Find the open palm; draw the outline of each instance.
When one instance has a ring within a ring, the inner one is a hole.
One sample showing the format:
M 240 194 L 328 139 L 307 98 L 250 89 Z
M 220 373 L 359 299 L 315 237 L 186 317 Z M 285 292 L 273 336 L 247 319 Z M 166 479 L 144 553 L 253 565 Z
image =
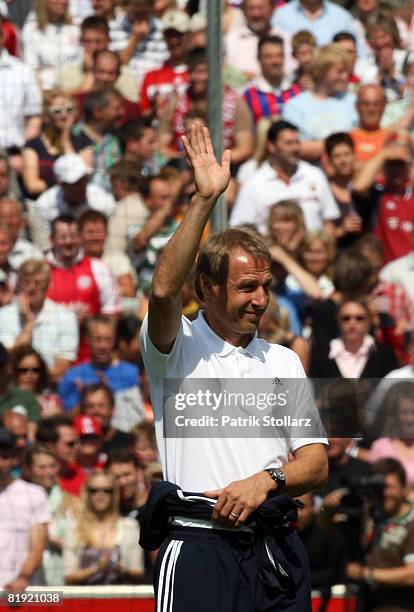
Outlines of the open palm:
M 182 140 L 188 157 L 193 169 L 197 191 L 202 197 L 209 198 L 216 198 L 227 189 L 230 179 L 230 168 L 231 154 L 229 150 L 224 151 L 220 165 L 216 159 L 210 136 L 209 131 L 206 127 L 192 126 L 189 140 L 185 135 Z

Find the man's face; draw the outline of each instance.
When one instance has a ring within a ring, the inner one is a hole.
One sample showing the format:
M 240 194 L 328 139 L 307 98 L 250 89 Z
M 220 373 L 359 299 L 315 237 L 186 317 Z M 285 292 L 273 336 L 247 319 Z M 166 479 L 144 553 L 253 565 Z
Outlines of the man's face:
M 188 47 L 188 34 L 179 32 L 173 29 L 168 29 L 163 32 L 164 37 L 170 56 L 170 60 L 179 60 L 185 57 Z
M 21 414 L 11 411 L 6 411 L 3 418 L 4 422 L 4 425 L 8 430 L 15 438 L 15 445 L 17 450 L 22 451 L 26 447 L 28 440 L 28 422 L 27 417 Z
M 140 139 L 132 139 L 132 138 L 128 141 L 127 148 L 128 153 L 132 154 L 140 160 L 144 161 L 151 160 L 156 152 L 158 144 L 157 135 L 157 131 L 150 127 L 145 129 L 144 129 Z
M 194 66 L 191 71 L 189 76 L 191 88 L 193 93 L 199 96 L 207 95 L 208 79 L 208 67 L 207 63 L 201 63 Z
M 384 165 L 384 186 L 387 191 L 398 193 L 404 193 L 408 181 L 410 177 L 410 169 L 412 162 L 412 153 L 407 146 L 407 159 L 411 158 L 410 162 L 401 159 L 387 160 Z
M 34 274 L 21 278 L 19 285 L 20 293 L 25 295 L 28 299 L 30 307 L 34 310 L 40 309 L 45 299 L 49 283 L 49 274 L 45 271 L 41 271 Z
M 115 2 L 115 0 L 91 0 L 92 7 L 94 10 L 96 15 L 99 16 L 105 16 L 110 13 L 112 12 Z
M 368 38 L 368 42 L 371 47 L 376 55 L 380 53 L 380 51 L 386 48 L 393 49 L 395 45 L 392 37 L 390 33 L 385 29 L 380 26 L 372 29 Z
M 9 227 L 14 241 L 17 240 L 18 235 L 20 231 L 24 225 L 24 221 L 21 209 L 18 203 L 12 200 L 5 200 L 0 203 L 0 214 L 1 222 Z
M 138 474 L 133 462 L 129 463 L 115 463 L 111 464 L 109 470 L 115 478 L 119 487 L 121 500 L 133 500 L 137 491 L 138 481 Z
M 301 68 L 308 68 L 312 62 L 315 49 L 313 45 L 305 43 L 305 44 L 300 45 L 299 49 L 298 49 L 296 54 L 296 58 Z
M 386 106 L 386 99 L 384 90 L 379 86 L 369 86 L 361 88 L 358 95 L 356 107 L 359 114 L 360 125 L 362 129 L 372 130 L 376 130 L 380 128 L 381 119 Z
M 34 456 L 33 462 L 30 471 L 30 477 L 32 482 L 48 490 L 49 490 L 56 484 L 58 479 L 59 465 L 56 459 L 48 454 L 40 453 Z
M 12 250 L 13 246 L 11 235 L 9 230 L 4 228 L 0 228 L 0 267 L 5 266 L 8 258 Z
M 398 412 L 398 416 L 399 432 L 400 437 L 408 439 L 414 439 L 414 398 L 404 397 L 399 398 Z
M 104 129 L 110 129 L 118 126 L 121 119 L 123 115 L 123 111 L 122 98 L 116 95 L 110 95 L 107 106 L 101 110 L 100 117 L 100 121 Z
M 268 143 L 269 151 L 275 160 L 283 164 L 287 164 L 295 166 L 299 162 L 300 143 L 299 132 L 293 130 L 287 129 L 280 132 L 275 143 Z
M 55 227 L 55 232 L 51 239 L 52 245 L 57 259 L 62 262 L 74 260 L 79 251 L 80 243 L 80 238 L 76 223 L 64 223 L 58 222 Z
M 80 436 L 79 443 L 79 454 L 78 459 L 81 464 L 83 460 L 87 461 L 91 461 L 91 459 L 97 459 L 100 451 L 102 447 L 102 437 L 97 435 L 84 435 Z
M 326 85 L 329 94 L 341 92 L 346 92 L 348 87 L 349 71 L 348 64 L 343 63 L 339 63 L 332 66 L 326 73 L 324 77 L 324 81 Z
M 113 408 L 107 395 L 104 390 L 99 390 L 87 394 L 84 404 L 84 413 L 88 416 L 94 416 L 100 423 L 103 430 L 106 431 L 110 425 L 113 412 Z
M 104 54 L 96 60 L 93 70 L 94 82 L 95 88 L 102 89 L 114 86 L 120 74 L 119 63 L 116 58 L 106 54 Z
M 383 510 L 387 516 L 394 516 L 398 513 L 405 498 L 405 489 L 400 482 L 396 474 L 387 474 L 384 479 L 385 485 L 383 493 Z
M 0 159 L 0 198 L 6 195 L 9 189 L 10 185 L 10 179 L 7 162 L 3 159 Z M 1 20 L 0 25 L 1 27 Z M 1 44 L 0 47 L 1 50 Z
M 67 203 L 72 206 L 76 206 L 86 201 L 86 195 L 87 187 L 89 180 L 89 176 L 84 176 L 74 183 L 62 183 L 61 185 L 64 195 L 64 197 Z
M 92 360 L 96 365 L 106 365 L 112 362 L 112 352 L 115 342 L 115 333 L 114 329 L 111 325 L 107 325 L 100 323 L 90 323 L 88 337 L 91 350 Z
M 341 40 L 336 44 L 340 45 L 347 55 L 349 60 L 349 73 L 352 74 L 354 70 L 355 63 L 357 58 L 356 43 L 352 40 Z
M 379 0 L 357 0 L 356 4 L 359 10 L 366 13 L 370 13 L 378 8 L 379 4 Z
M 330 156 L 330 161 L 336 175 L 346 177 L 352 175 L 354 168 L 354 153 L 352 149 L 348 144 L 344 143 L 340 143 L 334 147 Z
M 271 17 L 273 13 L 273 5 L 272 0 L 245 0 L 244 7 L 244 12 L 247 24 L 250 29 L 257 34 L 260 34 L 266 31 L 269 27 Z
M 228 276 L 225 286 L 213 285 L 213 294 L 206 304 L 207 317 L 211 313 L 214 318 L 219 321 L 225 336 L 229 338 L 250 335 L 257 330 L 261 317 L 266 309 L 269 301 L 269 290 L 273 279 L 270 268 L 270 263 L 265 259 L 256 259 L 240 247 L 230 253 Z
M 102 257 L 104 250 L 107 233 L 104 223 L 100 221 L 88 221 L 83 226 L 80 235 L 81 244 L 87 256 L 99 258 Z
M 344 340 L 350 342 L 362 342 L 365 335 L 369 332 L 370 320 L 367 311 L 363 306 L 357 303 L 348 302 L 338 311 L 338 322 L 341 335 Z
M 161 179 L 155 179 L 151 181 L 149 193 L 146 203 L 150 211 L 155 212 L 153 211 L 159 210 L 171 205 L 174 199 L 174 192 L 171 185 L 168 182 Z
M 280 79 L 281 80 L 283 76 L 284 54 L 283 48 L 280 44 L 267 43 L 262 46 L 258 59 L 260 64 L 262 73 L 264 77 L 270 80 Z
M 54 450 L 59 461 L 65 464 L 72 464 L 76 462 L 78 449 L 79 449 L 79 438 L 74 428 L 69 425 L 61 425 L 58 429 L 59 437 Z
M 105 32 L 99 29 L 96 30 L 92 29 L 86 29 L 83 34 L 80 41 L 86 53 L 92 56 L 94 52 L 105 50 L 109 47 L 110 39 Z

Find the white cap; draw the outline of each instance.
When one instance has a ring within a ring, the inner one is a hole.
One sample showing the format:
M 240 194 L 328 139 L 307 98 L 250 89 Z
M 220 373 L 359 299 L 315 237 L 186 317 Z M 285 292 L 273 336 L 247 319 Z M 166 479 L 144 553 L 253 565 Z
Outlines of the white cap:
M 193 32 L 192 33 L 204 30 L 207 28 L 207 21 L 205 16 L 200 13 L 194 13 L 190 20 L 190 32 Z
M 168 10 L 163 16 L 161 21 L 162 21 L 163 30 L 175 30 L 183 34 L 189 31 L 190 25 L 190 19 L 187 13 L 181 10 Z
M 73 184 L 85 176 L 89 175 L 90 171 L 81 157 L 75 154 L 67 154 L 58 158 L 54 164 L 53 169 L 58 183 L 66 183 Z
M 0 16 L 6 19 L 8 18 L 8 7 L 6 2 L 4 1 L 6 0 L 0 0 Z

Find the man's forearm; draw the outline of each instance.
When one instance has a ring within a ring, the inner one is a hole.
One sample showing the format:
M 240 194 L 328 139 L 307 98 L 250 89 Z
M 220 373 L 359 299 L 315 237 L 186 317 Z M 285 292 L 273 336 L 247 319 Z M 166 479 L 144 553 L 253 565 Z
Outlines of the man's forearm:
M 360 171 L 357 174 L 352 183 L 353 191 L 363 193 L 370 189 L 378 176 L 382 171 L 385 159 L 384 152 L 381 151 L 362 166 Z
M 286 488 L 282 491 L 293 497 L 299 496 L 322 486 L 326 480 L 328 473 L 328 463 L 325 449 L 322 444 L 312 444 L 297 450 L 295 454 L 295 460 L 289 462 L 282 467 L 286 475 Z
M 392 587 L 414 587 L 414 563 L 409 564 L 409 565 L 391 568 L 373 568 L 370 572 L 374 583 L 385 585 Z
M 172 299 L 179 294 L 195 260 L 201 237 L 217 198 L 205 199 L 196 193 L 193 197 L 188 210 L 179 227 L 162 252 L 153 277 L 152 286 L 152 293 L 153 297 Z

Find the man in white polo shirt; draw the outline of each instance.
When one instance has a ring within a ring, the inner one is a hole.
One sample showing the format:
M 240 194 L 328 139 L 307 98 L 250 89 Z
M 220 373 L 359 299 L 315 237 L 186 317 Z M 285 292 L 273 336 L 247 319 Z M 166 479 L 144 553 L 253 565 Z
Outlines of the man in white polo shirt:
M 141 330 L 141 349 L 148 375 L 155 417 L 157 442 L 166 482 L 154 486 L 145 510 L 141 515 L 143 537 L 151 549 L 159 542 L 158 519 L 165 516 L 171 522 L 157 560 L 155 586 L 158 611 L 185 612 L 204 610 L 248 612 L 267 610 L 310 611 L 310 590 L 305 555 L 290 524 L 296 514 L 296 504 L 291 498 L 316 488 L 328 475 L 324 435 L 283 437 L 275 426 L 268 437 L 231 435 L 231 427 L 220 436 L 213 427 L 197 438 L 191 424 L 186 433 L 171 435 L 171 421 L 181 422 L 186 412 L 176 419 L 174 405 L 164 402 L 165 388 L 177 378 L 183 381 L 173 401 L 184 395 L 181 391 L 185 389 L 202 392 L 233 381 L 254 385 L 254 379 L 269 380 L 283 389 L 286 380 L 303 381 L 305 374 L 297 356 L 288 349 L 257 339 L 257 328 L 268 303 L 271 281 L 270 254 L 260 238 L 253 232 L 233 229 L 214 235 L 204 244 L 197 261 L 196 288 L 206 308 L 193 323 L 182 316 L 182 287 L 194 263 L 203 231 L 219 195 L 225 191 L 230 177 L 230 151 L 224 152 L 221 165 L 216 162 L 207 128 L 191 128 L 191 141 L 182 139 L 194 171 L 196 191 L 181 225 L 162 252 L 153 278 L 148 313 Z M 256 404 L 246 413 L 252 417 L 258 414 Z M 162 519 L 161 534 L 169 521 Z M 199 415 L 207 414 L 199 403 Z M 318 421 L 317 413 L 310 410 L 311 416 Z M 289 452 L 296 459 L 288 463 Z
M 300 147 L 299 131 L 295 125 L 283 120 L 273 124 L 269 129 L 267 139 L 267 150 L 269 157 L 240 189 L 229 221 L 232 226 L 248 223 L 252 223 L 256 225 L 261 234 L 267 234 L 269 212 L 272 205 L 283 200 L 296 200 L 302 209 L 304 215 L 305 225 L 308 231 L 318 230 L 323 228 L 333 233 L 333 221 L 340 216 L 339 210 L 331 192 L 328 182 L 323 172 L 319 168 L 299 159 Z

